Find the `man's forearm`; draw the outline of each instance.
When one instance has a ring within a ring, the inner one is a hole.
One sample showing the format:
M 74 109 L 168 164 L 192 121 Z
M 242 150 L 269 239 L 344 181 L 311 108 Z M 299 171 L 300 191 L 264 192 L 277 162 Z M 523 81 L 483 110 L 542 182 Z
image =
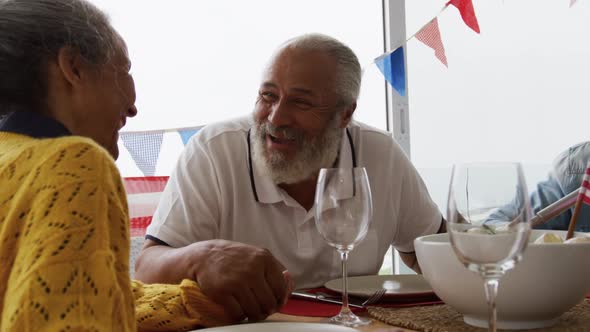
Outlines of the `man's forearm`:
M 170 283 L 175 284 L 179 283 L 184 279 L 190 279 L 194 280 L 196 271 L 198 268 L 199 255 L 200 256 L 209 250 L 210 246 L 206 241 L 197 243 L 181 248 L 174 248 L 153 243 L 153 241 L 149 241 L 142 251 L 135 264 L 135 278 L 146 283 Z

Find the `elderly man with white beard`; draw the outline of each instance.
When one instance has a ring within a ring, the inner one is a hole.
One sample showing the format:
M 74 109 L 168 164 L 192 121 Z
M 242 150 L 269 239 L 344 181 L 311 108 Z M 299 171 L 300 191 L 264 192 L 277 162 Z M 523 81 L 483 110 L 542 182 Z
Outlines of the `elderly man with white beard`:
M 412 242 L 418 236 L 444 231 L 444 220 L 429 195 L 421 178 L 390 134 L 352 120 L 360 88 L 361 69 L 357 58 L 351 49 L 333 38 L 318 33 L 297 37 L 284 43 L 273 56 L 263 75 L 253 115 L 207 126 L 191 139 L 171 176 L 146 236 L 146 243 L 136 263 L 136 278 L 148 282 L 176 283 L 185 278 L 196 280 L 206 295 L 223 306 L 232 317 L 259 320 L 278 310 L 288 296 L 290 275 L 297 288 L 315 287 L 341 275 L 339 255 L 322 238 L 315 228 L 313 207 L 317 176 L 322 167 L 365 167 L 368 173 L 374 205 L 373 221 L 366 237 L 348 257 L 349 275 L 370 275 L 378 272 L 388 247 L 393 244 L 406 264 L 418 271 Z

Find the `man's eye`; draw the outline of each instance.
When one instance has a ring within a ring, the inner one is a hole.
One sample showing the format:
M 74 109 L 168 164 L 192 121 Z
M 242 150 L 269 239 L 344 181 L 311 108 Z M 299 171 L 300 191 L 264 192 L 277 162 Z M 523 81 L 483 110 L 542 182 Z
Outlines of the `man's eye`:
M 308 110 L 312 108 L 313 107 L 312 103 L 304 99 L 296 99 L 292 102 L 300 109 L 303 110 Z
M 274 93 L 266 91 L 261 91 L 263 92 L 259 92 L 259 94 L 260 98 L 266 101 L 272 101 L 276 100 L 276 96 Z

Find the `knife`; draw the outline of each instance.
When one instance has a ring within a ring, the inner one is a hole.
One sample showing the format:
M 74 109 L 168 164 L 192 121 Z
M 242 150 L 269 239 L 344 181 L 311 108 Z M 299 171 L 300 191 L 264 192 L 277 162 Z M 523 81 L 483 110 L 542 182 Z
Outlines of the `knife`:
M 321 294 L 316 294 L 300 291 L 292 291 L 291 296 L 298 298 L 311 299 L 329 303 L 338 304 L 342 305 L 342 301 L 337 299 L 336 297 L 332 298 L 333 297 L 326 297 L 325 295 Z M 355 303 L 352 302 L 349 297 L 349 306 L 351 307 L 360 308 L 364 308 L 362 305 Z

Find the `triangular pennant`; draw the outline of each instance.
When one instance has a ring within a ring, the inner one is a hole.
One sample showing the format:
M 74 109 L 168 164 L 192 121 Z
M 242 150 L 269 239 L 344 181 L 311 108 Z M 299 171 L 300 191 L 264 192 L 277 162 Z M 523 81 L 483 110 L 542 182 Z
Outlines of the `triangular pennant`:
M 404 61 L 404 49 L 402 45 L 391 53 L 387 53 L 375 59 L 375 63 L 391 86 L 402 96 L 406 96 L 405 64 Z
M 569 6 L 570 8 L 578 1 L 576 0 L 570 0 L 570 4 Z
M 145 176 L 153 176 L 155 173 L 156 165 L 159 155 L 163 138 L 163 132 L 157 132 L 153 133 L 121 133 L 120 136 L 124 145 L 130 153 L 138 168 L 142 171 Z
M 454 6 L 458 9 L 465 24 L 477 33 L 480 33 L 480 30 L 477 19 L 472 2 L 472 0 L 451 0 L 445 5 L 447 6 L 450 4 Z
M 420 30 L 415 36 L 416 38 L 427 46 L 431 48 L 435 51 L 435 55 L 447 68 L 448 65 L 444 47 L 442 41 L 437 18 L 435 18 Z
M 178 132 L 182 140 L 184 145 L 186 145 L 192 136 L 198 132 L 200 128 L 201 127 L 192 129 L 187 129 L 179 130 Z

